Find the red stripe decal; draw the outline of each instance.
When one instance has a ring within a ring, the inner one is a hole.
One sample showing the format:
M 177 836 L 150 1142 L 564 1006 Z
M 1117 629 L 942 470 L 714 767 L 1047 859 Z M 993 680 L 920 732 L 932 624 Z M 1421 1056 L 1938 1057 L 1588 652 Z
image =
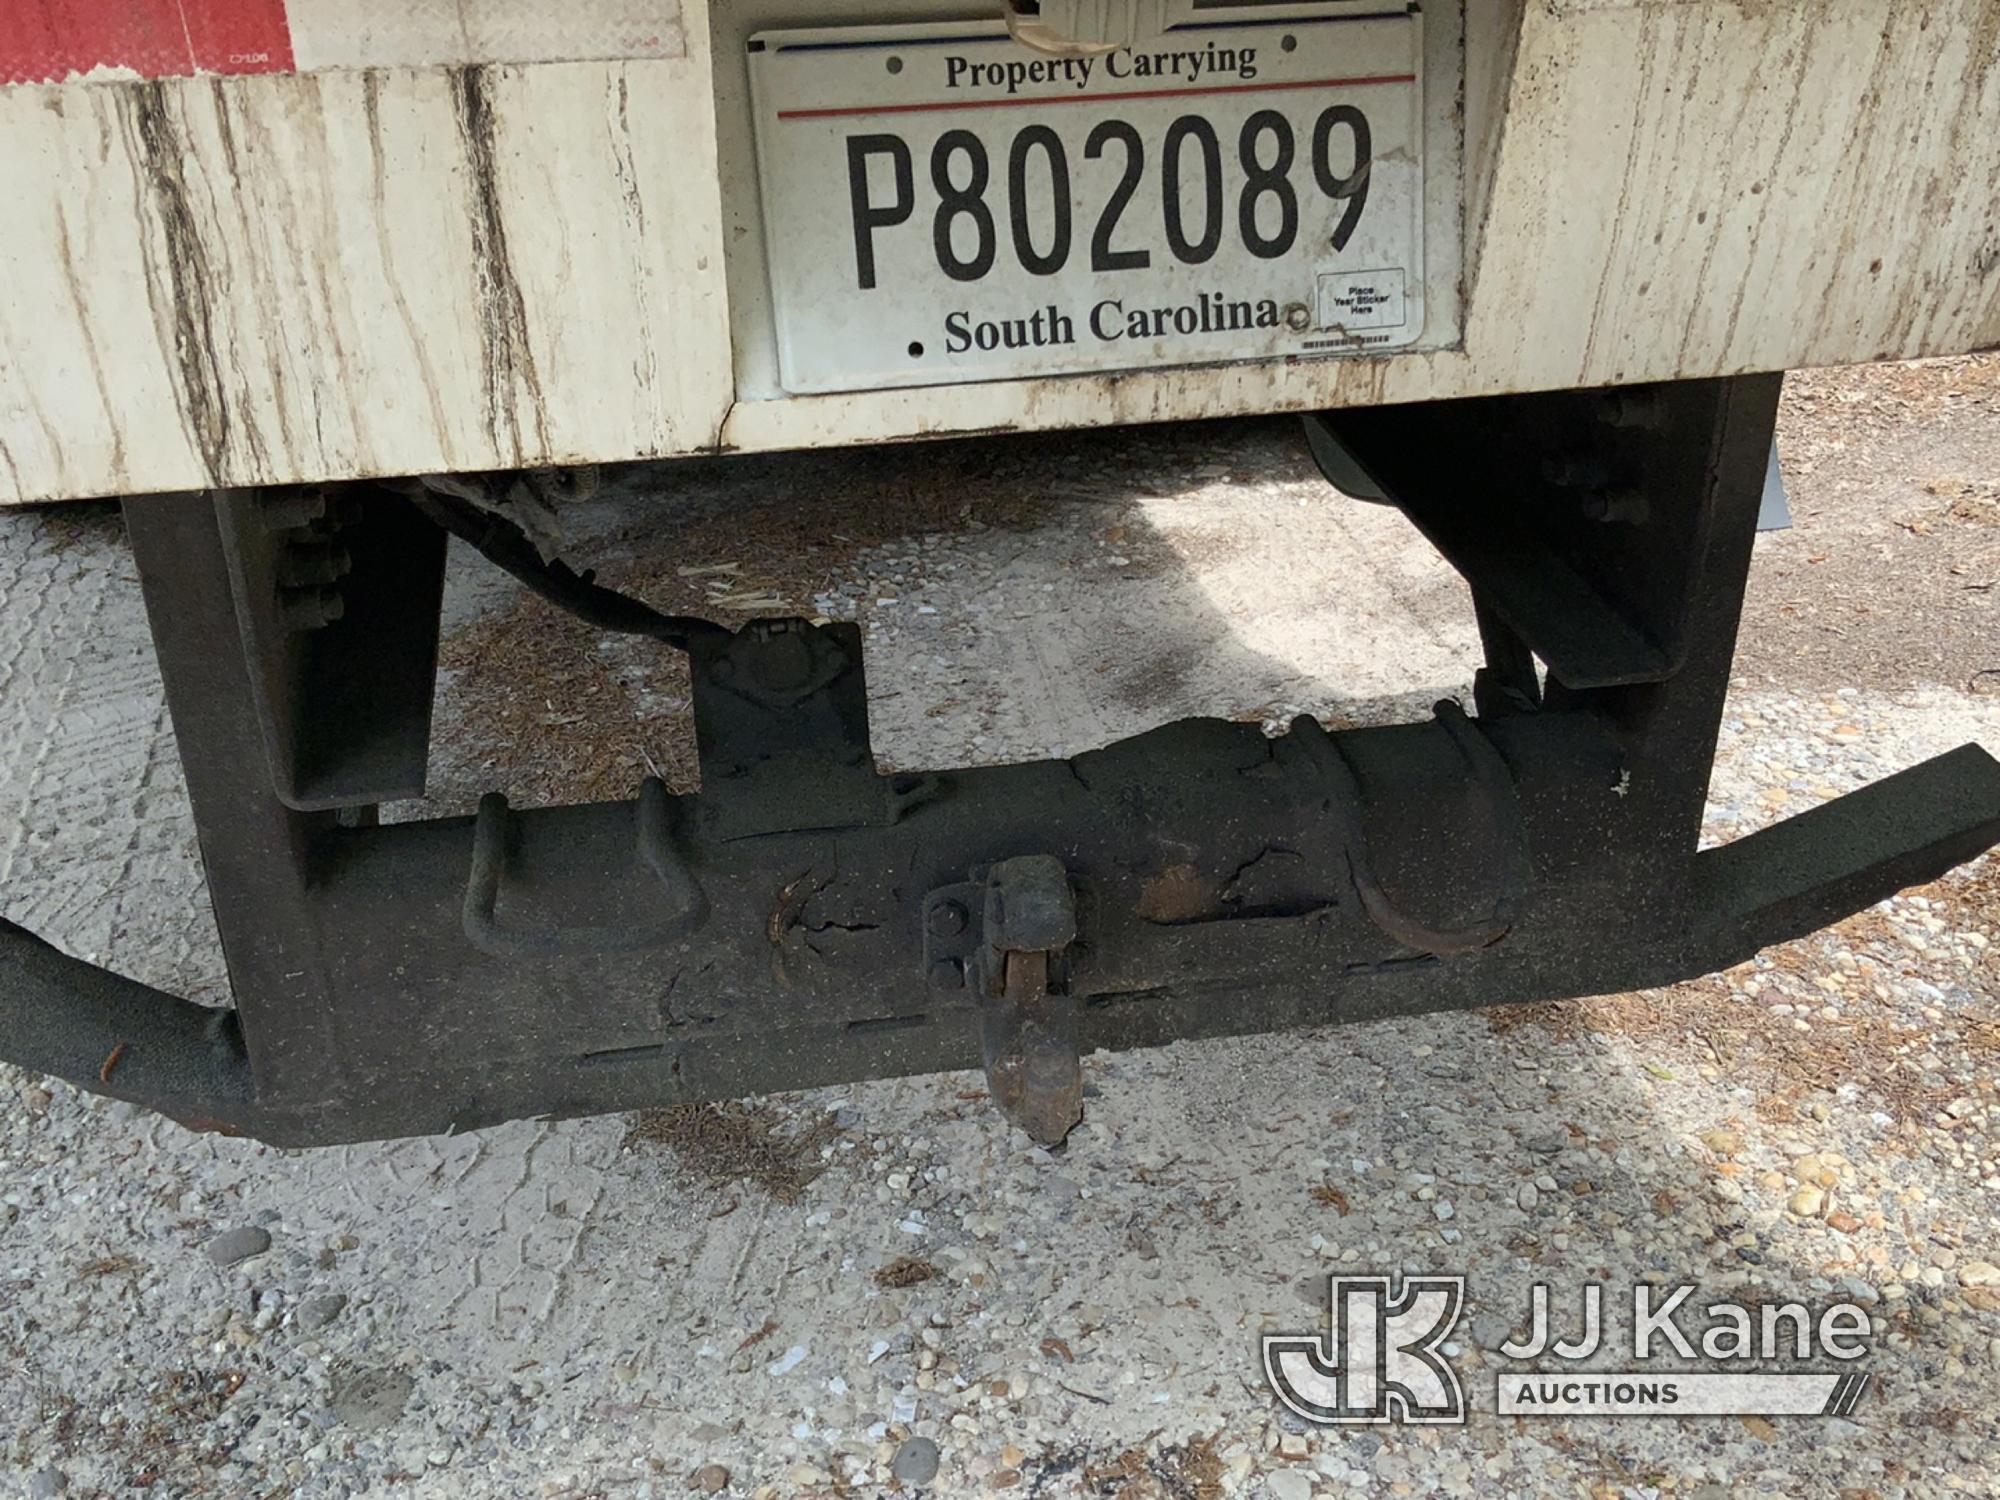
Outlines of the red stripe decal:
M 1141 90 L 1099 94 L 1082 93 L 1037 97 L 866 105 L 778 111 L 778 118 L 784 120 L 1107 102 L 1120 100 L 1149 99 L 1415 83 L 1414 73 L 1228 85 Z
M 187 20 L 188 37 L 197 72 L 228 74 L 291 72 L 294 65 L 285 0 L 179 0 Z
M 285 0 L 4 0 L 8 13 L 0 25 L 0 84 L 57 82 L 101 68 L 120 70 L 150 79 L 206 73 L 230 74 L 290 71 L 293 63 Z

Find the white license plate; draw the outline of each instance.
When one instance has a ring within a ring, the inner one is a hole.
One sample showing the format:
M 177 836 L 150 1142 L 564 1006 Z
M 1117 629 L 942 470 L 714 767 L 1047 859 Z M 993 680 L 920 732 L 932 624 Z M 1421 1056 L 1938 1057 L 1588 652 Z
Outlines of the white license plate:
M 1415 342 L 1424 319 L 1422 43 L 1417 15 L 1305 14 L 1213 9 L 1152 43 L 1082 60 L 1053 57 L 1014 42 L 997 22 L 762 32 L 750 42 L 761 198 L 783 387 L 805 393 L 1380 350 Z

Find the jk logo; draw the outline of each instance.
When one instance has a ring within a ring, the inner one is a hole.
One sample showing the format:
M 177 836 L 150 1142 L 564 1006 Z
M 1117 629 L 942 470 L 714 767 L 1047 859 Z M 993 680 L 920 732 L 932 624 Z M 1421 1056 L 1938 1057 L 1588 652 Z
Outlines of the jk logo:
M 1440 1351 L 1463 1307 L 1465 1278 L 1457 1276 L 1404 1277 L 1399 1293 L 1388 1276 L 1334 1276 L 1329 1278 L 1330 1335 L 1267 1335 L 1261 1340 L 1265 1377 L 1284 1406 L 1309 1421 L 1322 1424 L 1462 1424 L 1466 1418 L 1465 1398 L 1457 1375 Z

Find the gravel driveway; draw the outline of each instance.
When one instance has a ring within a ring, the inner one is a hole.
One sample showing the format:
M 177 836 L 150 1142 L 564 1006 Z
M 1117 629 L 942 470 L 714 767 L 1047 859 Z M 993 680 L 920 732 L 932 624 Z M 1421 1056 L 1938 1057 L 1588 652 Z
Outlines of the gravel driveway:
M 2000 1458 L 2000 1169 L 1994 1146 L 2000 875 L 1992 858 L 1733 971 L 1663 992 L 1089 1058 L 1088 1122 L 1053 1156 L 1003 1129 L 968 1073 L 868 1084 L 698 1114 L 512 1125 L 468 1136 L 296 1153 L 205 1137 L 0 1067 L 0 1493 L 133 1496 L 871 1496 L 900 1489 L 954 1496 L 1799 1495 L 1992 1494 Z M 1076 750 L 1190 713 L 1366 722 L 1467 690 L 1475 636 L 1463 588 L 1387 511 L 1339 500 L 1311 475 L 1290 424 L 1247 423 L 638 470 L 571 517 L 577 555 L 657 601 L 739 618 L 789 607 L 866 622 L 879 754 L 893 765 L 997 761 Z M 2000 753 L 2000 357 L 1795 378 L 1783 425 L 1798 526 L 1764 538 L 1708 815 L 1711 838 L 1728 839 L 1973 738 Z M 211 1000 L 226 993 L 171 736 L 117 513 L 92 507 L 0 515 L 0 909 L 72 949 L 157 985 Z M 1849 1418 L 1504 1419 L 1493 1414 L 1497 1350 L 1540 1282 L 1695 1283 L 1719 1298 L 1861 1302 L 1874 1318 L 1873 1385 Z M 495 786 L 519 803 L 628 794 L 649 764 L 688 780 L 685 674 L 632 642 L 601 642 L 455 555 L 431 799 L 421 811 L 462 810 Z M 1340 1269 L 1466 1274 L 1471 1302 L 1450 1346 L 1475 1408 L 1466 1426 L 1312 1429 L 1281 1416 L 1256 1367 L 1257 1334 L 1323 1327 L 1327 1273 Z

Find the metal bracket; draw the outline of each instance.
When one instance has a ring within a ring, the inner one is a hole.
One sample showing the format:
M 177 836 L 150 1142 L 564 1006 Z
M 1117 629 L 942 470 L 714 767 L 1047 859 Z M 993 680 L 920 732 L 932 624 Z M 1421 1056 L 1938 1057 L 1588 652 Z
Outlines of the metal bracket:
M 674 799 L 655 781 L 633 802 L 516 810 L 493 798 L 479 816 L 374 824 L 280 804 L 258 704 L 273 671 L 235 593 L 218 508 L 204 496 L 133 501 L 126 508 L 236 1002 L 228 1020 L 64 956 L 0 921 L 0 1051 L 8 1060 L 199 1123 L 289 1144 L 330 1143 L 836 1083 L 985 1062 L 996 1098 L 1038 1140 L 1059 1140 L 1081 1107 L 1080 1051 L 1663 985 L 1725 966 L 1942 872 L 2000 840 L 2000 762 L 1969 746 L 1727 846 L 1700 849 L 1701 817 L 1776 410 L 1778 381 L 1761 375 L 1637 393 L 1512 396 L 1379 417 L 1415 437 L 1392 494 L 1431 528 L 1482 600 L 1488 671 L 1476 724 L 1447 704 L 1433 722 L 1326 731 L 1307 719 L 1276 738 L 1249 724 L 1187 719 L 1067 760 L 879 777 L 867 743 L 859 636 L 851 629 L 769 621 L 730 636 L 595 590 L 586 602 L 694 654 L 703 790 Z M 1635 433 L 1647 520 L 1566 511 L 1513 504 L 1538 448 L 1569 478 L 1563 435 L 1584 420 L 1609 433 L 1607 470 Z M 1591 635 L 1608 615 L 1648 645 L 1653 676 L 1617 684 L 1618 643 Z M 385 630 L 398 605 L 364 590 L 346 603 Z M 370 686 L 368 664 L 348 657 L 351 696 Z M 1467 453 L 1503 490 L 1480 495 Z M 1536 574 L 1533 560 L 1552 553 L 1570 573 Z M 1538 693 L 1534 655 L 1553 669 Z
M 671 801 L 661 780 L 649 776 L 642 784 L 635 812 L 636 864 L 657 881 L 658 911 L 642 911 L 626 921 L 577 923 L 538 929 L 504 926 L 496 910 L 508 872 L 516 826 L 507 797 L 491 792 L 481 799 L 475 822 L 472 860 L 464 899 L 462 923 L 466 936 L 480 951 L 501 956 L 553 955 L 621 952 L 661 946 L 687 936 L 698 929 L 708 912 L 707 898 L 673 842 Z
M 1712 512 L 1700 502 L 1717 457 L 1711 446 L 1688 437 L 1716 427 L 1722 388 L 1716 382 L 1690 381 L 1674 385 L 1334 410 L 1308 421 L 1314 452 L 1328 478 L 1347 493 L 1394 502 L 1471 584 L 1477 598 L 1512 629 L 1563 685 L 1577 690 L 1663 681 L 1685 664 Z M 1482 483 L 1467 483 L 1466 464 L 1477 453 Z
M 1045 1147 L 1060 1143 L 1082 1116 L 1082 1081 L 1075 1002 L 1062 985 L 1057 957 L 1077 940 L 1078 927 L 1075 893 L 1061 861 L 1049 855 L 1007 858 L 991 866 L 982 883 L 979 923 L 968 972 L 980 997 L 982 1056 L 991 1096 L 1006 1117 Z M 929 905 L 951 927 L 965 908 L 952 895 Z
M 311 489 L 288 491 L 221 490 L 214 502 L 247 659 L 256 665 L 251 681 L 275 793 L 285 805 L 304 812 L 349 807 L 423 795 L 436 673 L 446 536 L 401 499 Z
M 755 620 L 735 633 L 696 638 L 689 645 L 697 745 L 703 784 L 701 807 L 705 828 L 715 837 L 733 840 L 777 832 L 887 826 L 935 793 L 935 777 L 881 776 L 873 763 L 859 629 L 848 622 L 815 626 L 799 619 Z
M 1003 993 L 1005 954 L 1020 951 L 1061 954 L 1078 940 L 1077 892 L 1061 862 L 1050 856 L 1020 856 L 975 869 L 972 880 L 936 888 L 925 897 L 924 970 L 930 990 L 941 999 L 976 1003 Z M 1061 987 L 1060 966 L 1054 980 Z
M 1493 896 L 1489 914 L 1452 928 L 1427 923 L 1402 911 L 1384 889 L 1371 856 L 1365 825 L 1366 804 L 1354 771 L 1332 736 L 1313 718 L 1302 716 L 1291 723 L 1294 738 L 1333 790 L 1330 805 L 1340 825 L 1349 880 L 1370 920 L 1386 935 L 1414 953 L 1435 955 L 1467 952 L 1496 944 L 1506 937 L 1530 886 L 1531 872 L 1525 829 L 1512 778 L 1504 761 L 1456 702 L 1446 700 L 1435 705 L 1436 722 L 1465 759 L 1468 784 L 1477 792 L 1471 803 L 1477 826 L 1462 830 L 1468 857 L 1484 871 Z

